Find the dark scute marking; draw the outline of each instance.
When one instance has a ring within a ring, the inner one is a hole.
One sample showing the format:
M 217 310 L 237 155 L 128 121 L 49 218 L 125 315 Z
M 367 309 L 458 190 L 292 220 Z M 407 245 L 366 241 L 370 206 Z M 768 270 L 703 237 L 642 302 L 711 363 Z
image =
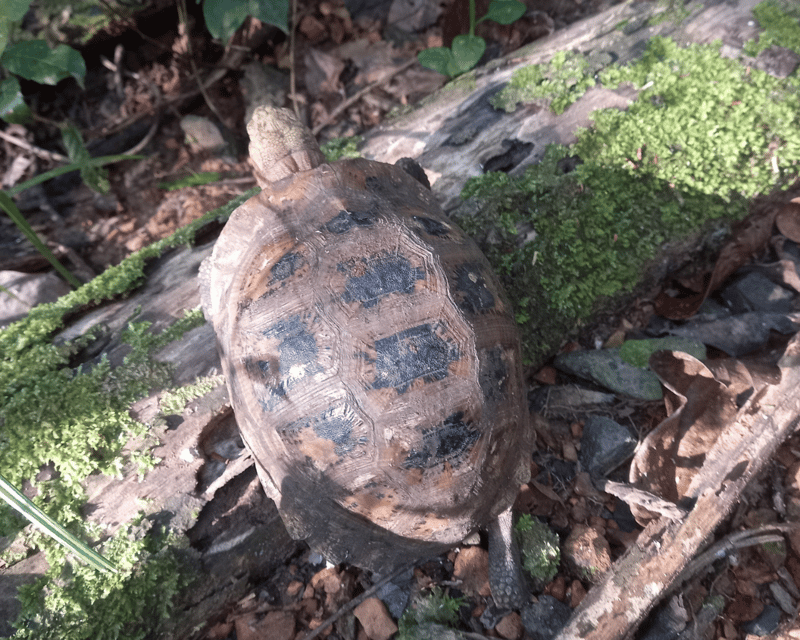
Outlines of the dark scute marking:
M 373 383 L 373 389 L 393 387 L 400 393 L 404 393 L 415 379 L 422 378 L 426 383 L 443 379 L 448 375 L 448 365 L 459 359 L 460 355 L 456 346 L 436 335 L 432 326 L 426 323 L 400 332 L 391 336 L 377 340 L 375 346 L 377 356 L 375 365 L 376 379 Z
M 419 449 L 411 449 L 404 462 L 404 467 L 412 468 L 428 469 L 448 461 L 454 468 L 461 464 L 480 436 L 479 432 L 468 422 L 464 422 L 463 412 L 457 412 L 448 417 L 441 425 L 431 429 L 423 430 L 422 445 Z
M 307 330 L 299 315 L 295 315 L 272 325 L 263 332 L 265 336 L 279 339 L 279 370 L 272 374 L 277 383 L 272 386 L 277 394 L 283 395 L 302 377 L 316 372 L 320 369 L 316 364 L 318 349 L 314 335 Z M 287 376 L 294 365 L 301 365 L 301 368 L 296 370 L 293 378 Z M 303 375 L 296 375 L 299 371 Z
M 247 358 L 244 364 L 245 368 L 248 373 L 248 379 L 253 381 L 257 397 L 263 411 L 273 411 L 277 406 L 280 399 L 285 396 L 286 390 L 283 384 L 279 381 L 278 374 L 278 367 L 277 362 L 272 364 L 267 360 L 252 358 Z M 257 384 L 259 381 L 261 385 Z
M 356 226 L 361 227 L 371 226 L 374 222 L 376 213 L 368 211 L 353 211 L 341 210 L 338 214 L 324 225 L 326 230 L 332 233 L 339 234 L 345 233 Z
M 481 354 L 481 365 L 479 377 L 479 383 L 483 393 L 485 401 L 487 405 L 496 405 L 504 401 L 507 391 L 507 385 L 509 374 L 507 365 L 503 357 L 504 352 L 503 348 L 498 346 L 486 351 Z
M 395 162 L 395 166 L 399 167 L 406 173 L 416 180 L 425 187 L 430 190 L 431 186 L 427 176 L 424 170 L 413 158 L 404 157 L 399 159 Z
M 273 266 L 271 270 L 271 282 L 282 281 L 291 276 L 306 263 L 302 255 L 295 252 L 288 252 L 277 261 Z
M 413 216 L 414 221 L 418 222 L 424 229 L 426 233 L 433 236 L 442 237 L 448 236 L 450 232 L 450 228 L 446 225 L 434 219 L 422 216 Z
M 488 289 L 483 273 L 483 267 L 478 263 L 466 263 L 456 268 L 456 289 L 463 294 L 463 299 L 459 300 L 459 305 L 463 311 L 475 314 L 481 311 L 494 308 L 495 304 L 495 295 Z
M 303 429 L 312 429 L 317 436 L 330 441 L 335 445 L 334 450 L 339 457 L 343 456 L 352 451 L 356 446 L 365 444 L 363 437 L 355 441 L 352 437 L 352 432 L 357 423 L 357 415 L 348 407 L 339 406 L 328 409 L 318 415 L 298 420 L 283 426 L 278 431 L 282 438 L 289 442 L 294 441 Z
M 360 301 L 365 309 L 374 306 L 381 297 L 393 293 L 409 294 L 413 292 L 416 280 L 424 279 L 425 274 L 424 269 L 412 266 L 410 262 L 403 256 L 393 254 L 370 259 L 363 258 L 354 264 L 340 263 L 337 268 L 344 273 L 356 272 L 360 275 L 350 275 L 346 283 L 346 289 L 343 297 L 346 302 Z

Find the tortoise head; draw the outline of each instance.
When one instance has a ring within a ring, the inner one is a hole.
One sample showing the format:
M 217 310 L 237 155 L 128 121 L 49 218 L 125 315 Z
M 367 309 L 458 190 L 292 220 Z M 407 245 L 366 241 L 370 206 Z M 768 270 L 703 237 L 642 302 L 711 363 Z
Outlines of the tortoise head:
M 257 181 L 262 188 L 267 188 L 270 184 L 299 172 L 313 169 L 326 161 L 311 131 L 301 123 L 291 111 L 263 105 L 257 108 L 246 128 L 250 138 L 249 152 L 256 169 L 255 174 Z

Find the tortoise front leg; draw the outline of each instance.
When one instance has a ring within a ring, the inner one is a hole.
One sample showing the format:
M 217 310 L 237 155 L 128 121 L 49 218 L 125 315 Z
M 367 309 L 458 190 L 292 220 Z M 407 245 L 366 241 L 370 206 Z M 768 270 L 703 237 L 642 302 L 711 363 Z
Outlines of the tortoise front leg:
M 519 551 L 513 535 L 513 520 L 511 506 L 490 523 L 488 530 L 489 544 L 489 578 L 493 598 L 498 607 L 512 609 L 520 609 L 528 600 L 528 595 L 521 569 Z

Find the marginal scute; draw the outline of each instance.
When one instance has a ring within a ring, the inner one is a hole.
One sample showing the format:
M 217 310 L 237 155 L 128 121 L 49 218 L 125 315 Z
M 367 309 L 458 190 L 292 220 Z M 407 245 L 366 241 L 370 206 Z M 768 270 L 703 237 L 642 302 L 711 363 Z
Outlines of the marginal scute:
M 201 275 L 203 310 L 213 323 L 235 413 L 244 440 L 253 455 L 263 486 L 276 503 L 289 532 L 336 562 L 347 561 L 382 572 L 402 562 L 432 555 L 456 544 L 511 505 L 518 491 L 517 480 L 529 466 L 533 439 L 528 420 L 518 336 L 499 282 L 475 244 L 445 216 L 428 188 L 401 168 L 362 159 L 326 163 L 310 133 L 289 112 L 266 108 L 257 110 L 249 126 L 252 156 L 263 191 L 234 211 Z M 404 162 L 414 175 L 418 167 Z

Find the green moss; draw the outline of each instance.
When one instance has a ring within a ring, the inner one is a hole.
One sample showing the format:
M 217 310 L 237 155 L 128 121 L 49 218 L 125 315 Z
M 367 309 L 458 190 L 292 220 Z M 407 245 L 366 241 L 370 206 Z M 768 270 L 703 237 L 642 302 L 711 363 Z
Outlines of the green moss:
M 396 640 L 418 640 L 433 639 L 442 637 L 442 627 L 454 626 L 458 621 L 458 611 L 464 603 L 463 598 L 453 598 L 445 594 L 438 587 L 434 587 L 428 594 L 418 594 L 398 622 L 399 632 Z
M 754 56 L 773 45 L 788 48 L 800 54 L 800 8 L 795 1 L 768 0 L 757 5 L 753 10 L 753 14 L 762 29 L 757 42 L 749 41 L 745 47 L 746 53 Z
M 680 190 L 687 189 L 710 195 L 717 194 L 727 199 L 736 193 L 747 197 L 789 184 L 797 177 L 800 154 L 800 119 L 796 105 L 800 84 L 796 77 L 782 80 L 718 55 L 719 44 L 693 45 L 683 49 L 670 39 L 653 38 L 642 58 L 634 65 L 609 67 L 600 74 L 603 85 L 613 88 L 625 81 L 640 89 L 638 99 L 624 112 L 613 108 L 594 112 L 594 129 L 582 135 L 573 152 L 601 167 L 626 168 L 634 175 L 658 177 Z
M 332 162 L 341 159 L 357 158 L 361 156 L 359 148 L 363 141 L 363 137 L 359 136 L 353 136 L 344 138 L 333 138 L 320 147 L 327 161 Z
M 681 48 L 669 39 L 653 38 L 641 60 L 627 66 L 610 65 L 599 74 L 604 86 L 615 87 L 626 81 L 641 89 L 637 100 L 625 111 L 610 109 L 594 112 L 595 127 L 582 132 L 573 148 L 548 147 L 541 162 L 515 179 L 503 174 L 489 174 L 468 181 L 461 195 L 478 203 L 479 214 L 456 213 L 459 224 L 475 236 L 490 230 L 493 241 L 481 243 L 515 303 L 516 318 L 524 323 L 526 358 L 537 363 L 555 349 L 564 335 L 604 304 L 605 299 L 635 288 L 665 241 L 684 238 L 718 221 L 732 221 L 746 214 L 748 197 L 785 187 L 797 179 L 800 165 L 800 112 L 796 109 L 798 78 L 780 80 L 719 56 L 719 43 Z M 576 170 L 565 174 L 561 163 L 577 156 Z
M 164 415 L 170 415 L 182 413 L 187 403 L 210 392 L 215 387 L 224 383 L 224 376 L 220 375 L 199 378 L 192 384 L 186 385 L 177 389 L 167 391 L 162 394 L 159 403 L 160 412 Z
M 52 568 L 34 584 L 20 588 L 19 598 L 23 606 L 23 613 L 15 624 L 18 630 L 13 637 L 32 640 L 56 639 L 69 640 L 142 639 L 157 630 L 160 623 L 170 616 L 174 597 L 187 586 L 189 574 L 177 551 L 181 541 L 171 536 L 155 535 L 139 523 L 124 527 L 101 548 L 102 553 L 118 567 L 117 573 L 102 575 L 84 565 L 67 563 L 57 547 L 53 547 L 47 556 Z
M 121 338 L 132 347 L 124 362 L 113 370 L 104 358 L 90 367 L 70 368 L 70 358 L 93 338 L 86 335 L 70 343 L 54 345 L 51 338 L 63 327 L 65 315 L 124 293 L 143 281 L 145 262 L 170 248 L 190 243 L 196 231 L 212 219 L 225 216 L 256 190 L 252 190 L 221 209 L 212 212 L 169 237 L 146 248 L 56 302 L 33 308 L 26 318 L 0 331 L 0 467 L 8 480 L 17 486 L 28 480 L 39 492 L 34 500 L 41 509 L 84 540 L 96 539 L 105 533 L 100 527 L 84 521 L 82 509 L 86 499 L 81 482 L 91 474 L 119 475 L 126 465 L 132 465 L 141 475 L 158 462 L 149 451 L 158 443 L 146 427 L 129 416 L 129 405 L 155 387 L 170 385 L 171 375 L 166 365 L 154 362 L 149 355 L 204 322 L 199 310 L 191 311 L 157 336 L 151 333 L 148 322 L 131 322 Z M 28 588 L 23 619 L 37 620 L 38 637 L 69 637 L 54 629 L 45 630 L 46 622 L 62 615 L 47 608 L 59 599 L 73 601 L 73 581 L 91 569 L 68 565 L 62 549 L 40 534 L 26 535 L 29 547 L 43 549 L 51 566 L 49 582 L 39 582 L 37 598 L 32 595 L 37 588 Z M 120 620 L 119 628 L 137 624 L 150 617 L 133 613 L 138 605 L 136 591 L 114 591 L 120 588 L 119 576 L 108 574 L 91 578 L 96 589 L 106 593 L 108 605 L 119 608 L 108 620 Z M 162 566 L 139 566 L 134 573 L 166 587 L 153 592 L 163 607 L 168 606 L 171 598 L 169 572 Z M 0 509 L 0 535 L 8 536 L 3 547 L 7 547 L 25 524 L 4 504 Z M 49 464 L 54 471 L 49 480 L 36 480 L 38 472 Z M 126 457 L 122 450 L 135 437 L 138 447 Z M 78 598 L 72 605 L 60 604 L 62 610 L 84 606 Z M 123 531 L 106 544 L 115 545 L 114 540 L 127 537 Z M 87 619 L 95 613 L 90 607 L 83 615 Z M 47 595 L 42 592 L 42 584 L 48 584 Z M 73 637 L 106 637 L 99 634 Z M 138 637 L 126 633 L 115 637 Z
M 703 361 L 707 355 L 705 345 L 695 340 L 673 336 L 664 338 L 637 340 L 629 340 L 624 342 L 620 348 L 620 356 L 622 360 L 638 368 L 647 369 L 650 356 L 654 353 L 661 350 L 670 350 L 683 352 Z
M 543 523 L 537 519 L 525 514 L 518 521 L 515 526 L 515 534 L 519 544 L 523 566 L 538 584 L 545 585 L 551 581 L 556 575 L 560 561 L 559 537 Z
M 530 65 L 515 72 L 507 85 L 490 100 L 492 106 L 510 113 L 514 111 L 519 102 L 540 102 L 547 105 L 557 114 L 561 113 L 584 94 L 586 90 L 595 84 L 586 58 L 578 53 L 560 51 L 556 53 L 547 65 Z
M 691 14 L 691 10 L 686 7 L 684 0 L 662 0 L 659 4 L 665 7 L 665 10 L 660 12 L 651 18 L 647 23 L 651 26 L 656 26 L 665 22 L 672 22 L 676 24 L 680 24 Z

